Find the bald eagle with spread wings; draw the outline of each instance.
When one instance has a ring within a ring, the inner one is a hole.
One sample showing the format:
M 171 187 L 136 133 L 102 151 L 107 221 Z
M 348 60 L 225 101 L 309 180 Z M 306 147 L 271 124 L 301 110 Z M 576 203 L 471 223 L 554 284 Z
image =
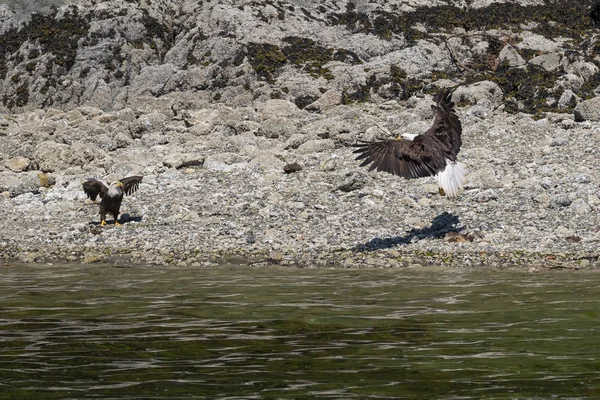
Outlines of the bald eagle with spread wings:
M 354 146 L 357 160 L 364 160 L 359 166 L 370 165 L 369 170 L 383 171 L 400 176 L 406 179 L 411 179 L 434 176 L 440 187 L 440 194 L 445 194 L 449 197 L 457 197 L 464 189 L 466 172 L 463 164 L 457 162 L 457 156 L 462 143 L 461 139 L 462 129 L 461 123 L 455 112 L 450 90 L 444 88 L 434 97 L 435 105 L 431 106 L 434 113 L 434 117 L 432 125 L 427 132 L 411 137 L 406 135 L 397 139 L 381 139 L 371 142 L 362 141 Z
M 106 213 L 110 213 L 114 216 L 115 225 L 119 226 L 118 217 L 122 200 L 125 194 L 130 195 L 138 189 L 139 185 L 142 180 L 143 176 L 131 176 L 113 182 L 109 184 L 102 181 L 93 179 L 83 182 L 83 189 L 88 197 L 94 202 L 99 194 L 101 198 L 99 209 L 102 226 L 106 225 Z

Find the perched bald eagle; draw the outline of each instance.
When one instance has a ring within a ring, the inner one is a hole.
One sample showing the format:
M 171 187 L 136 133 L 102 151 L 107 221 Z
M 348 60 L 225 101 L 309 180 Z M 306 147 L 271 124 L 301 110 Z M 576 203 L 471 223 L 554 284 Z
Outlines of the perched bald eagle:
M 122 200 L 125 194 L 130 195 L 138 189 L 139 185 L 142 180 L 143 176 L 131 176 L 113 182 L 108 185 L 104 182 L 93 179 L 87 181 L 83 183 L 83 189 L 89 198 L 94 202 L 99 194 L 101 199 L 99 210 L 101 221 L 101 225 L 106 225 L 106 213 L 111 213 L 114 217 L 115 225 L 120 225 L 118 221 L 118 217 Z
M 451 99 L 451 91 L 443 88 L 434 98 L 436 104 L 431 106 L 434 113 L 433 123 L 427 132 L 417 135 L 404 135 L 395 139 L 381 139 L 371 142 L 362 142 L 353 146 L 359 148 L 353 152 L 358 154 L 356 160 L 364 160 L 360 166 L 371 164 L 369 171 L 376 169 L 400 176 L 410 180 L 434 175 L 441 189 L 440 194 L 444 193 L 451 197 L 456 197 L 464 188 L 466 171 L 463 164 L 457 162 L 457 155 L 460 149 L 462 128 L 461 123 L 454 110 L 454 103 Z

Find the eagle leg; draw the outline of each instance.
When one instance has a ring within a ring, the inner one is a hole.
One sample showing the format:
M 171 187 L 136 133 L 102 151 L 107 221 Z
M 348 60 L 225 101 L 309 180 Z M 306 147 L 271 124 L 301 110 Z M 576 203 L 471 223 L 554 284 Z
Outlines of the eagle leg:
M 106 212 L 103 206 L 101 204 L 99 211 L 101 222 L 101 226 L 105 226 L 106 224 Z

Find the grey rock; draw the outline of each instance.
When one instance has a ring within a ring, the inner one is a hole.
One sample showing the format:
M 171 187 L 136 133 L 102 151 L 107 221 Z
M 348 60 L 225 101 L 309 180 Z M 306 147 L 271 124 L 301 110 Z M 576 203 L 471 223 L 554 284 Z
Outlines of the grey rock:
M 284 161 L 272 154 L 261 154 L 251 160 L 248 165 L 252 170 L 264 172 L 269 171 L 280 171 L 284 169 L 285 163 Z
M 541 35 L 528 31 L 524 31 L 521 35 L 522 40 L 517 44 L 517 48 L 521 49 L 525 49 L 539 51 L 545 53 L 549 53 L 556 52 L 559 48 L 559 44 L 555 41 Z
M 592 210 L 590 206 L 582 199 L 575 199 L 570 205 L 570 209 L 575 213 L 579 215 L 588 215 Z
M 558 107 L 560 108 L 564 108 L 570 106 L 573 101 L 578 102 L 580 101 L 579 97 L 575 95 L 573 91 L 569 89 L 566 89 L 561 96 L 558 101 Z
M 76 110 L 80 113 L 87 118 L 91 118 L 98 117 L 104 114 L 102 110 L 100 108 L 87 105 L 82 105 L 76 108 Z M 128 110 L 129 112 L 133 112 L 129 109 Z
M 349 192 L 364 188 L 368 181 L 368 173 L 361 171 L 351 171 L 353 172 L 348 172 L 341 177 L 341 181 L 336 186 L 336 190 L 339 190 L 343 192 Z
M 472 105 L 476 104 L 488 108 L 495 108 L 501 104 L 503 97 L 502 89 L 496 83 L 489 81 L 481 81 L 471 85 L 458 87 L 453 93 L 453 101 L 459 103 L 467 103 Z
M 557 81 L 555 85 L 555 89 L 561 89 L 565 91 L 567 90 L 576 91 L 580 90 L 585 83 L 585 79 L 577 75 L 567 73 L 567 74 L 560 76 Z
M 172 91 L 178 87 L 178 79 L 181 79 L 181 73 L 175 65 L 167 63 L 160 65 L 154 65 L 143 68 L 133 81 L 130 90 L 130 95 L 137 96 L 148 96 L 159 97 Z
M 154 133 L 164 133 L 166 127 L 166 123 L 167 119 L 165 115 L 159 112 L 152 112 L 152 113 L 140 116 L 132 125 L 130 129 L 132 138 L 138 139 L 147 134 Z
M 335 149 L 335 144 L 333 140 L 329 139 L 312 139 L 314 140 L 309 140 L 304 143 L 298 147 L 297 152 L 299 154 L 309 154 L 330 151 Z
M 164 165 L 170 168 L 174 168 L 179 169 L 183 168 L 192 167 L 202 166 L 205 162 L 205 158 L 196 154 L 190 153 L 174 153 L 167 155 L 163 161 Z
M 560 67 L 561 63 L 561 58 L 559 54 L 555 53 L 549 53 L 547 54 L 543 54 L 535 57 L 528 61 L 531 64 L 540 66 L 547 71 L 555 71 Z
M 584 80 L 588 80 L 598 73 L 600 70 L 595 64 L 591 62 L 578 61 L 568 65 L 565 69 L 567 73 L 576 75 L 584 79 Z
M 296 149 L 301 145 L 307 141 L 313 139 L 315 139 L 315 135 L 297 133 L 291 134 L 285 143 L 285 148 L 288 149 Z
M 31 164 L 31 162 L 28 158 L 20 156 L 18 156 L 9 159 L 5 161 L 5 166 L 10 170 L 14 172 L 20 172 L 25 171 L 30 168 Z
M 186 124 L 190 126 L 189 131 L 195 135 L 201 136 L 209 134 L 214 127 L 219 115 L 218 111 L 213 109 L 202 109 L 198 110 L 189 110 L 184 113 L 183 118 Z
M 26 193 L 31 193 L 35 194 L 39 193 L 40 187 L 41 186 L 39 176 L 38 178 L 39 171 L 30 171 L 18 173 L 8 171 L 0 172 L 0 192 L 8 192 L 12 198 L 14 197 L 22 195 Z
M 477 193 L 475 197 L 476 201 L 480 202 L 481 203 L 485 203 L 499 199 L 496 191 L 492 189 L 488 189 L 481 192 Z
M 169 143 L 169 137 L 161 133 L 150 133 L 143 136 L 142 137 L 140 141 L 145 147 L 150 148 L 155 147 L 153 146 L 165 145 Z
M 8 4 L 0 4 L 0 34 L 5 32 L 16 24 L 16 18 L 15 14 L 8 6 Z
M 525 65 L 525 61 L 520 55 L 514 47 L 508 44 L 499 52 L 499 61 L 507 63 L 511 66 L 514 67 Z
M 567 194 L 558 194 L 551 197 L 549 205 L 550 208 L 558 208 L 567 207 L 571 205 L 572 201 Z
M 331 89 L 323 93 L 321 97 L 317 100 L 306 107 L 307 110 L 312 111 L 317 111 L 322 112 L 341 104 L 342 100 L 343 93 L 336 89 Z
M 230 171 L 241 168 L 246 168 L 246 164 L 251 160 L 247 157 L 245 157 L 235 153 L 219 153 L 221 154 L 210 155 L 206 157 L 204 165 L 206 169 L 217 171 Z
M 273 117 L 263 121 L 263 122 L 258 130 L 257 135 L 262 136 L 273 139 L 280 138 L 280 137 L 284 139 L 290 136 L 297 131 L 294 123 L 290 119 L 282 117 Z
M 284 100 L 272 99 L 274 100 L 269 100 L 262 104 L 258 107 L 258 111 L 262 119 L 265 120 L 272 118 L 283 117 L 289 117 L 302 115 L 303 112 L 293 103 L 289 101 Z
M 106 156 L 104 152 L 91 146 L 80 143 L 75 143 L 71 146 L 50 141 L 44 141 L 37 146 L 34 155 L 34 159 L 41 171 L 50 172 L 67 169 L 72 166 L 83 166 L 88 164 L 92 161 Z
M 338 164 L 337 157 L 331 157 L 321 162 L 319 166 L 320 170 L 327 172 L 331 172 L 335 170 L 338 166 Z
M 493 167 L 485 166 L 478 169 L 469 171 L 469 175 L 467 177 L 469 186 L 476 188 L 489 189 L 498 188 L 503 186 L 502 182 L 496 174 L 496 171 Z
M 133 144 L 135 142 L 134 141 L 129 131 L 125 132 L 126 131 L 122 131 L 115 134 L 112 140 L 111 147 L 112 148 L 114 149 L 125 148 Z
M 594 97 L 594 98 L 580 102 L 576 107 L 574 111 L 574 118 L 576 122 L 589 121 L 600 121 L 600 97 Z

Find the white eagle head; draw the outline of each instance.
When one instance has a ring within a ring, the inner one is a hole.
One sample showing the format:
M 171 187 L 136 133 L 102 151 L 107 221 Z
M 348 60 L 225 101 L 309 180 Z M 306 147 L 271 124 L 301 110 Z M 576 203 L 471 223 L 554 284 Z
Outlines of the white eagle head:
M 122 182 L 117 180 L 110 183 L 108 187 L 108 193 L 107 193 L 109 197 L 118 197 L 123 196 L 123 184 Z

